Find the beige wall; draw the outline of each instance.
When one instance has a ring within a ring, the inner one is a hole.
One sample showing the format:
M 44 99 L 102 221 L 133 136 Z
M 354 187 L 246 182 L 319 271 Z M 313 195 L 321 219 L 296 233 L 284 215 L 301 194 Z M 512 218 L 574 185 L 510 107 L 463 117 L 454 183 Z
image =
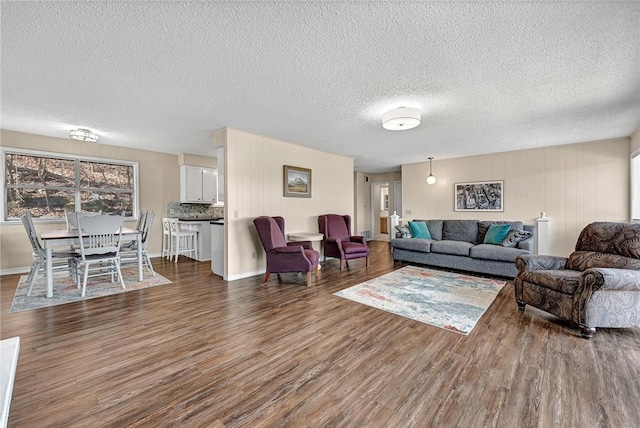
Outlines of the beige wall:
M 215 158 L 196 155 L 184 153 L 178 154 L 178 165 L 186 165 L 197 166 L 205 168 L 217 168 L 217 159 Z
M 630 152 L 633 153 L 639 150 L 640 150 L 640 128 L 639 128 L 631 135 Z
M 252 222 L 253 218 L 264 215 L 285 217 L 285 232 L 318 232 L 317 216 L 321 214 L 334 213 L 353 215 L 354 198 L 353 181 L 353 160 L 281 141 L 227 128 L 225 145 L 226 185 L 225 215 L 227 223 L 225 233 L 226 237 L 225 279 L 232 280 L 265 272 L 266 263 L 263 249 Z M 312 169 L 312 198 L 283 197 L 283 165 L 288 165 Z
M 139 162 L 139 209 L 155 211 L 156 217 L 149 241 L 149 250 L 150 254 L 161 253 L 162 233 L 160 218 L 166 215 L 166 202 L 179 200 L 179 170 L 177 156 L 161 153 L 107 145 L 89 143 L 68 139 L 62 139 L 2 130 L 0 134 L 2 147 L 19 148 L 33 150 Z M 4 273 L 23 270 L 31 265 L 31 248 L 21 222 L 0 224 L 0 269 Z M 63 228 L 64 222 L 36 224 L 37 230 Z
M 586 224 L 596 220 L 617 221 L 629 221 L 629 166 L 630 138 L 610 140 L 442 160 L 433 160 L 433 173 L 437 178 L 437 183 L 431 186 L 426 184 L 424 178 L 429 168 L 428 162 L 402 165 L 403 189 L 403 218 L 409 220 L 415 218 L 448 218 L 491 220 L 521 220 L 531 224 L 544 210 L 550 219 L 550 254 L 568 256 L 573 249 L 579 233 Z M 454 182 L 504 180 L 504 212 L 454 212 Z

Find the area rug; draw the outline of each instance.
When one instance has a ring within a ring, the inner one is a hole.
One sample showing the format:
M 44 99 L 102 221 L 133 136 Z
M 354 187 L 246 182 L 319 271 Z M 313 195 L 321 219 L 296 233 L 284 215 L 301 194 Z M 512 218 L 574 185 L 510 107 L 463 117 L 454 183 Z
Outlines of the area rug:
M 54 272 L 53 298 L 46 298 L 46 281 L 43 275 L 39 275 L 35 283 L 30 296 L 26 295 L 28 287 L 26 274 L 20 278 L 10 312 L 11 313 L 53 306 L 110 295 L 138 290 L 171 283 L 171 281 L 157 273 L 154 278 L 145 270 L 145 280 L 138 282 L 137 267 L 121 269 L 126 288 L 124 290 L 119 283 L 111 283 L 108 276 L 89 278 L 86 288 L 86 297 L 81 297 L 76 285 L 66 272 Z
M 396 271 L 340 291 L 334 294 L 341 297 L 414 320 L 458 333 L 468 335 L 495 298 L 504 285 L 504 281 L 411 266 L 406 266 Z

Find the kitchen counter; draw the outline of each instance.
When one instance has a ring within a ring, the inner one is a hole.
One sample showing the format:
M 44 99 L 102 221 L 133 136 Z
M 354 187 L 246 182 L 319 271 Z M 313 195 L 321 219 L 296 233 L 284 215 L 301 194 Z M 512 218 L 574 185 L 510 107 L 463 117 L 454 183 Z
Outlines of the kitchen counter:
M 224 218 L 220 219 L 218 219 L 216 220 L 210 221 L 210 224 L 214 225 L 224 225 L 225 223 Z
M 216 221 L 221 220 L 221 218 L 178 218 L 179 221 L 190 222 L 203 222 Z

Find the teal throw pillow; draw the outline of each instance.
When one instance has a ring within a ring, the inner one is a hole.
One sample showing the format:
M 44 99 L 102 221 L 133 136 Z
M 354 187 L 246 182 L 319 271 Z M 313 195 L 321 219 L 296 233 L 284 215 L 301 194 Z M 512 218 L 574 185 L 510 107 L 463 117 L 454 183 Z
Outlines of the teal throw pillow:
M 409 226 L 411 230 L 412 238 L 432 239 L 427 225 L 425 222 L 413 222 L 409 221 Z
M 501 245 L 503 241 L 507 236 L 510 230 L 511 226 L 510 224 L 492 224 L 489 228 L 485 236 L 484 241 L 485 244 L 490 244 Z

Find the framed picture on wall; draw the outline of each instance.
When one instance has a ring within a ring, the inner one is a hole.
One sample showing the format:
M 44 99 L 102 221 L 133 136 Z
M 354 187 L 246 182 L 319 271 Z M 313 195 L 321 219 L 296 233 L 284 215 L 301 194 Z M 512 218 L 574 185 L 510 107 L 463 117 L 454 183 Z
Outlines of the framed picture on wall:
M 504 211 L 503 198 L 503 191 L 504 181 L 486 181 L 480 182 L 454 183 L 454 189 L 455 211 Z
M 312 173 L 311 169 L 284 165 L 283 178 L 284 196 L 287 197 L 311 198 Z

